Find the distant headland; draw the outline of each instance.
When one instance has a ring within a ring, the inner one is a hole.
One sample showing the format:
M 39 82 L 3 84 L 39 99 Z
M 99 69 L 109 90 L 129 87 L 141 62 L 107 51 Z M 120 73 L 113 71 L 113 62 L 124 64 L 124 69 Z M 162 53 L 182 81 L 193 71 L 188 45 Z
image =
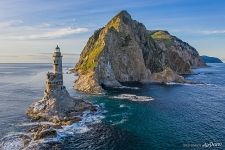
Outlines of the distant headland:
M 201 56 L 201 57 L 205 63 L 223 63 L 221 59 L 220 61 L 220 59 L 216 57 L 207 56 L 203 55 L 205 56 Z

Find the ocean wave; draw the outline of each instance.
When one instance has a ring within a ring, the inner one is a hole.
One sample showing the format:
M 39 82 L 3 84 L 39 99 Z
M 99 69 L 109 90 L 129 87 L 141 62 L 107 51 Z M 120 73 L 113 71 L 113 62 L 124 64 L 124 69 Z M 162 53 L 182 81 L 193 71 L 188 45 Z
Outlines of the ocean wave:
M 121 108 L 130 107 L 124 104 L 120 104 L 119 108 L 120 107 Z
M 128 118 L 128 114 L 129 115 L 131 114 L 127 112 L 122 112 L 124 113 L 120 113 L 112 114 L 111 117 L 121 117 L 122 116 L 124 118 Z
M 106 118 L 105 117 L 102 113 L 102 109 L 99 108 L 101 107 L 97 107 L 97 112 L 86 111 L 80 116 L 78 117 L 81 117 L 81 121 L 80 121 L 68 126 L 63 126 L 62 129 L 56 129 L 57 135 L 56 137 L 48 137 L 43 139 L 37 140 L 33 140 L 29 142 L 29 146 L 28 147 L 34 148 L 47 143 L 51 143 L 53 142 L 60 143 L 62 138 L 68 136 L 72 136 L 76 134 L 80 134 L 85 133 L 91 130 L 91 125 L 93 124 L 100 123 L 102 119 Z M 0 139 L 0 149 L 3 150 L 15 150 L 22 149 L 25 147 L 24 142 L 24 136 L 30 137 L 28 138 L 31 139 L 31 134 L 33 133 L 27 132 L 26 133 L 20 132 L 22 133 L 16 132 L 18 133 L 11 133 Z M 54 123 L 48 122 L 24 122 L 26 123 L 18 124 L 18 126 L 26 127 L 30 127 L 38 125 L 44 125 L 48 124 L 51 125 L 55 125 Z
M 25 69 L 29 67 L 21 67 L 17 66 L 19 67 L 13 66 L 14 67 L 6 66 L 0 66 L 0 69 Z
M 27 134 L 25 133 L 17 132 L 19 133 L 13 132 L 15 133 L 10 133 L 0 140 L 0 149 L 3 150 L 15 150 L 22 149 L 24 147 L 24 143 L 23 138 L 20 137 Z
M 125 123 L 127 120 L 128 119 L 123 119 L 125 118 L 121 119 L 120 121 L 112 123 L 113 126 Z
M 189 83 L 183 83 L 171 82 L 167 82 L 166 85 L 192 85 Z
M 133 87 L 125 86 L 116 87 L 119 89 L 130 89 L 139 90 L 141 88 L 137 87 Z
M 181 83 L 173 82 L 169 82 L 165 84 L 168 85 L 179 85 L 192 86 L 210 86 L 214 84 L 204 83 Z
M 20 124 L 16 125 L 19 126 L 25 127 L 30 126 L 43 125 L 55 125 L 55 124 L 51 122 L 44 121 L 42 122 L 27 122 Z
M 113 96 L 112 98 L 119 99 L 125 99 L 133 101 L 148 101 L 155 100 L 151 97 L 145 96 L 139 96 L 132 94 L 121 94 L 117 96 Z
M 8 75 L 9 74 L 13 74 L 15 72 L 9 72 L 3 71 L 5 72 L 0 72 L 0 74 Z
M 69 135 L 79 134 L 84 133 L 90 131 L 91 127 L 88 126 L 92 124 L 100 123 L 102 119 L 106 118 L 105 117 L 99 109 L 95 114 L 94 112 L 94 114 L 89 111 L 85 111 L 81 117 L 81 121 L 80 121 L 68 126 L 64 126 L 63 129 L 59 129 L 58 128 L 57 133 L 59 137 L 63 137 Z

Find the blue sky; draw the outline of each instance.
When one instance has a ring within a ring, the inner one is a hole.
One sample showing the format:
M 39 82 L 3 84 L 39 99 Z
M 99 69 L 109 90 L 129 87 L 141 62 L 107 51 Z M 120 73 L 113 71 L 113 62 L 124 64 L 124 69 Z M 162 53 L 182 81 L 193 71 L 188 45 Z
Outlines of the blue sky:
M 151 30 L 158 29 L 168 30 L 172 34 L 180 38 L 196 48 L 200 54 L 204 54 L 218 57 L 224 59 L 225 57 L 225 0 L 137 0 L 116 0 L 112 1 L 98 0 L 11 0 L 1 0 L 0 5 L 0 62 L 27 62 L 31 61 L 40 62 L 44 62 L 48 59 L 40 59 L 47 53 L 51 53 L 56 44 L 59 44 L 63 52 L 69 54 L 79 54 L 89 38 L 95 30 L 103 26 L 117 13 L 122 10 L 127 10 L 134 19 L 145 24 L 147 28 Z

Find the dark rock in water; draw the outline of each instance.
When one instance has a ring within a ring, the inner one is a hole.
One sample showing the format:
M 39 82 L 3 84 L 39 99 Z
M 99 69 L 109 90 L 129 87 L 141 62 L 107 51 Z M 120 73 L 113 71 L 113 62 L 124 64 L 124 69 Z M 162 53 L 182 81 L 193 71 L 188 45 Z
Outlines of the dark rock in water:
M 33 133 L 33 138 L 34 140 L 38 140 L 48 137 L 56 137 L 57 133 L 56 131 L 52 126 L 48 125 L 42 125 L 44 126 L 39 126 L 35 129 L 33 130 L 37 131 Z
M 0 140 L 0 150 L 9 150 L 13 149 L 13 150 L 17 149 L 21 149 L 28 145 L 31 140 L 31 139 L 28 135 L 20 134 L 16 134 L 18 135 L 7 136 L 1 139 Z
M 165 84 L 163 83 L 171 82 L 175 81 L 179 83 L 183 83 L 185 82 L 184 77 L 177 75 L 171 68 L 167 68 L 161 72 L 157 73 L 153 73 L 151 77 L 152 77 L 152 81 L 156 83 L 160 83 Z
M 23 150 L 61 150 L 63 149 L 61 145 L 62 145 L 62 143 L 57 141 L 50 141 L 52 142 L 41 143 L 41 142 L 29 145 L 28 147 L 23 148 Z
M 220 58 L 215 57 L 205 56 L 201 56 L 201 57 L 205 63 L 223 63 L 222 60 L 218 59 Z
M 75 89 L 88 93 L 96 94 L 104 92 L 103 87 L 121 87 L 121 82 L 139 82 L 143 83 L 148 82 L 156 82 L 151 79 L 156 79 L 154 73 L 159 73 L 167 68 L 171 68 L 170 72 L 175 72 L 172 74 L 166 74 L 169 78 L 164 78 L 162 82 L 167 82 L 166 79 L 174 79 L 175 83 L 178 78 L 174 77 L 174 74 L 182 74 L 191 73 L 191 68 L 205 66 L 205 64 L 201 59 L 197 51 L 192 47 L 190 45 L 171 35 L 166 31 L 149 31 L 143 24 L 132 19 L 130 15 L 126 11 L 122 11 L 114 17 L 102 28 L 96 31 L 89 39 L 80 56 L 79 62 L 75 65 L 74 71 L 78 73 L 79 77 L 75 83 Z M 178 83 L 182 78 L 180 76 Z
M 24 146 L 25 147 L 27 147 L 31 141 L 32 140 L 30 136 L 26 135 L 20 135 L 20 138 L 22 138 Z

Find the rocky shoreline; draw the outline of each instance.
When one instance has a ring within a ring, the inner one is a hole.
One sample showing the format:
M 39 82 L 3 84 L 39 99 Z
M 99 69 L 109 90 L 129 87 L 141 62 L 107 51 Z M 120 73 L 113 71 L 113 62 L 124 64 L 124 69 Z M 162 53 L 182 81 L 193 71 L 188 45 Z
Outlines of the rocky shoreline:
M 80 120 L 70 125 L 61 125 L 50 122 L 44 121 L 33 121 L 22 124 L 21 125 L 23 129 L 23 131 L 21 132 L 6 136 L 0 140 L 0 149 L 5 150 L 9 150 L 7 149 L 14 150 L 20 149 L 27 150 L 35 150 L 60 149 L 60 148 L 63 143 L 64 136 L 65 137 L 70 136 L 76 134 L 87 132 L 88 132 L 92 125 L 99 123 L 104 116 L 102 115 L 101 108 L 97 106 L 95 106 L 95 107 L 97 111 L 86 111 L 84 112 L 79 116 Z
M 46 138 L 52 137 L 56 138 L 57 136 L 57 130 L 62 129 L 64 125 L 65 126 L 71 125 L 78 122 L 82 120 L 82 116 L 85 111 L 89 111 L 90 114 L 95 114 L 95 112 L 97 112 L 96 106 L 93 105 L 89 102 L 85 101 L 81 99 L 70 97 L 69 93 L 68 93 L 65 88 L 64 90 L 57 91 L 57 90 L 52 92 L 45 95 L 42 100 L 33 103 L 27 110 L 27 116 L 34 122 L 41 122 L 46 121 L 50 123 L 51 124 L 40 124 L 36 125 L 29 129 L 28 128 L 28 133 L 30 133 L 29 137 L 25 136 L 24 145 L 26 146 L 30 141 L 34 141 Z

